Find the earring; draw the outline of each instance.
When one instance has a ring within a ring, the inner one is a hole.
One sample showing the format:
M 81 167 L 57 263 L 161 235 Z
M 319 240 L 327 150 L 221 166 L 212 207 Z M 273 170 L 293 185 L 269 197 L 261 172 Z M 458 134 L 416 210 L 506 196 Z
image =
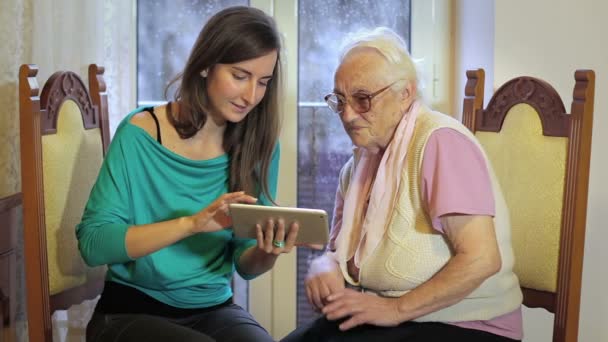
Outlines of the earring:
M 201 71 L 200 75 L 204 78 L 206 78 L 208 75 L 208 70 L 206 69 L 202 71 Z

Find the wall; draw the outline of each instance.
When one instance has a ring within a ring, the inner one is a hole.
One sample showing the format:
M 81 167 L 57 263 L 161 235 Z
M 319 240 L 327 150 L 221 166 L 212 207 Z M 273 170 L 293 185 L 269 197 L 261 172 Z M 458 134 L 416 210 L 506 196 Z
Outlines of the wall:
M 451 61 L 453 58 L 454 40 L 451 33 L 453 16 L 450 14 L 453 6 L 453 0 L 411 0 L 411 20 L 410 27 L 411 42 L 410 51 L 418 69 L 419 85 L 423 99 L 435 109 L 444 113 L 456 116 L 458 112 L 452 112 L 453 104 L 452 87 L 454 71 Z
M 20 191 L 19 142 L 18 97 L 18 67 L 20 63 L 31 58 L 31 44 L 26 43 L 31 41 L 32 7 L 31 1 L 9 0 L 3 0 L 0 15 L 0 39 L 3 44 L 3 51 L 0 55 L 0 197 L 4 197 Z
M 602 212 L 608 206 L 608 188 L 600 177 L 608 173 L 608 157 L 603 147 L 608 145 L 608 100 L 603 96 L 608 90 L 608 45 L 603 44 L 608 27 L 605 16 L 608 11 L 608 2 L 589 0 L 580 0 L 575 3 L 563 0 L 517 0 L 505 1 L 459 0 L 456 5 L 456 18 L 455 33 L 460 46 L 456 53 L 457 77 L 455 87 L 457 94 L 456 103 L 461 103 L 465 69 L 471 66 L 481 65 L 486 67 L 486 80 L 494 79 L 493 87 L 519 75 L 532 75 L 546 80 L 556 87 L 569 111 L 574 83 L 573 75 L 575 68 L 593 68 L 596 73 L 596 91 L 587 226 L 579 334 L 579 341 L 608 341 L 608 297 L 605 293 L 608 283 L 608 276 L 604 262 L 608 257 L 608 251 L 604 247 L 608 234 Z M 525 309 L 524 314 L 525 341 L 543 342 L 551 340 L 552 315 L 540 309 Z M 489 53 L 494 56 L 493 62 L 487 57 Z M 487 21 L 494 16 L 494 24 Z M 490 96 L 486 87 L 486 99 Z
M 494 0 L 461 0 L 452 2 L 453 28 L 452 32 L 454 44 L 454 70 L 456 70 L 454 77 L 453 89 L 454 93 L 453 112 L 455 117 L 461 118 L 464 89 L 466 82 L 466 70 L 482 68 L 486 71 L 485 78 L 484 101 L 486 105 L 493 92 L 494 76 L 494 17 Z

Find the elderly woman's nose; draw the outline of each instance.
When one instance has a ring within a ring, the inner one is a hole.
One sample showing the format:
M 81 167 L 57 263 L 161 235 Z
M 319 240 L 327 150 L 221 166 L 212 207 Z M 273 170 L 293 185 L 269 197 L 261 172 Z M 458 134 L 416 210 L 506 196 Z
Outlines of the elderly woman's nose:
M 349 122 L 357 118 L 359 114 L 355 111 L 348 101 L 347 101 L 341 114 L 341 119 L 346 122 Z

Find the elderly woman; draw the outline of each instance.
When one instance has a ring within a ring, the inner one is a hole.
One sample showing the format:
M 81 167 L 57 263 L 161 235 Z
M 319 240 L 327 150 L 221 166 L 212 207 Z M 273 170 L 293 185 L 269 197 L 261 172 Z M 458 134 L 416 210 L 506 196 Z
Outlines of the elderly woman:
M 512 272 L 513 260 L 508 213 L 501 191 L 488 160 L 474 136 L 461 124 L 449 116 L 431 110 L 420 100 L 415 67 L 402 39 L 390 29 L 380 28 L 354 37 L 345 45 L 334 80 L 334 92 L 324 97 L 330 108 L 339 115 L 345 129 L 355 146 L 353 156 L 342 168 L 336 196 L 331 238 L 326 253 L 312 262 L 306 281 L 308 299 L 324 316 L 291 333 L 284 341 L 416 341 L 510 341 L 522 339 L 521 303 L 522 296 L 516 275 Z

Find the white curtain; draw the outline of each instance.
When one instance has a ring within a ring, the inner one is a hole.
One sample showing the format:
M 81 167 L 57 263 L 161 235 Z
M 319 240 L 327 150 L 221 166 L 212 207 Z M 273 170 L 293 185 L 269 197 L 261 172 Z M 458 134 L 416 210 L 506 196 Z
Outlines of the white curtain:
M 137 54 L 136 35 L 136 0 L 104 0 L 104 27 L 103 34 L 104 54 L 102 64 L 105 68 L 105 79 L 107 84 L 110 128 L 112 136 L 118 124 L 136 105 Z
M 117 124 L 135 104 L 136 43 L 135 0 L 113 0 L 34 0 L 33 13 L 33 31 L 32 62 L 39 65 L 39 80 L 45 80 L 55 70 L 69 70 L 77 72 L 87 83 L 87 69 L 90 62 L 105 66 L 105 79 L 107 84 L 111 132 L 113 133 Z

